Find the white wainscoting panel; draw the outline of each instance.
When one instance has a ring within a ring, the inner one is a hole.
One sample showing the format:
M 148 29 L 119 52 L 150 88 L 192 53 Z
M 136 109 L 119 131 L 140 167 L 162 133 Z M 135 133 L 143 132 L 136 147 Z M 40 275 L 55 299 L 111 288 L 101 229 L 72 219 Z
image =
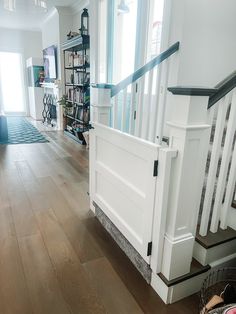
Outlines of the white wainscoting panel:
M 143 258 L 149 263 L 150 259 L 147 255 L 148 242 L 152 241 L 152 231 L 154 204 L 155 200 L 156 177 L 153 177 L 154 161 L 158 159 L 159 146 L 141 139 L 108 127 L 98 124 L 93 124 L 94 128 L 91 132 L 93 147 L 89 148 L 95 151 L 91 155 L 91 172 L 92 198 L 108 217 L 122 233 Z

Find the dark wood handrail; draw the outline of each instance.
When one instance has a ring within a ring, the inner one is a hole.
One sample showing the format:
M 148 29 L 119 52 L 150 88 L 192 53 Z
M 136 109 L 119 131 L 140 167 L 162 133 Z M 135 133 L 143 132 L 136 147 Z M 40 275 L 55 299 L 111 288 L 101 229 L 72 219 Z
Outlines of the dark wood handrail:
M 124 89 L 129 85 L 133 83 L 149 71 L 153 69 L 155 66 L 160 64 L 161 63 L 174 53 L 179 50 L 180 43 L 178 41 L 166 50 L 150 61 L 142 67 L 116 85 L 111 88 L 111 97 L 113 97 L 117 94 L 123 89 Z
M 117 84 L 118 85 L 106 84 L 108 83 L 100 84 L 91 84 L 92 87 L 107 89 L 111 89 L 111 97 L 113 97 L 118 94 L 121 90 L 126 88 L 129 85 L 133 83 L 149 71 L 153 69 L 155 66 L 160 64 L 170 56 L 179 50 L 180 43 L 178 41 L 174 44 L 165 51 L 157 56 L 142 67 Z
M 227 77 L 222 81 L 215 86 L 215 87 L 217 90 L 214 94 L 209 97 L 208 108 L 208 109 L 210 108 L 233 89 L 236 87 L 236 71 L 234 71 Z

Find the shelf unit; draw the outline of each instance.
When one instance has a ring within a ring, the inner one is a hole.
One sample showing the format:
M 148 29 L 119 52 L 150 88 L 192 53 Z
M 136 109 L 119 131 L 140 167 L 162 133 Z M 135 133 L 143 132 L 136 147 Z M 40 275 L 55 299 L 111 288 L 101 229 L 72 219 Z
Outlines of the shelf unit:
M 89 35 L 81 35 L 66 41 L 62 46 L 64 57 L 64 79 L 65 77 L 64 91 L 67 96 L 67 103 L 71 105 L 64 116 L 64 132 L 81 144 L 86 144 L 82 133 L 89 130 L 90 110 L 90 72 L 89 49 Z

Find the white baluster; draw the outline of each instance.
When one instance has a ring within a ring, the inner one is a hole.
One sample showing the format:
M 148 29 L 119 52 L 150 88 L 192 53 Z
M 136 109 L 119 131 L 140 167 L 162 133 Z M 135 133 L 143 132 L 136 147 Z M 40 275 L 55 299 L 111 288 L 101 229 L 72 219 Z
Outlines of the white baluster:
M 123 91 L 122 107 L 121 118 L 121 131 L 124 132 L 125 132 L 126 128 L 126 123 L 127 107 L 127 89 L 126 87 Z
M 168 75 L 168 62 L 169 61 L 165 60 L 162 65 L 162 74 L 160 82 L 159 98 L 158 103 L 158 108 L 157 117 L 156 128 L 155 141 L 159 144 L 161 145 L 162 143 L 163 131 L 165 119 L 166 105 L 166 90 Z
M 156 130 L 157 117 L 158 107 L 158 102 L 160 90 L 160 86 L 162 71 L 162 65 L 159 66 L 159 67 L 155 69 L 156 71 L 156 79 L 153 81 L 156 83 L 155 86 L 155 91 L 154 98 L 152 102 L 152 107 L 151 112 L 152 112 L 151 116 L 150 123 L 149 131 L 148 140 L 152 142 L 155 142 Z
M 223 207 L 221 215 L 221 223 L 220 225 L 221 229 L 226 229 L 228 225 L 228 216 L 229 210 L 231 207 L 235 187 L 236 179 L 236 145 L 235 145 L 232 159 L 231 164 L 230 172 L 227 186 L 225 198 Z
M 236 90 L 234 90 L 231 106 L 230 114 L 225 141 L 224 147 L 221 164 L 219 176 L 217 185 L 215 203 L 214 202 L 213 212 L 210 230 L 215 233 L 218 230 L 220 214 L 222 208 L 222 204 L 223 196 L 226 184 L 226 178 L 229 164 L 232 150 L 232 146 L 234 135 L 235 130 L 236 112 Z
M 115 97 L 114 95 L 113 104 L 113 127 L 116 129 L 118 129 L 118 95 L 116 95 Z
M 145 122 L 146 120 L 144 131 L 144 138 L 147 139 L 148 139 L 149 130 L 150 126 L 151 109 L 152 99 L 152 95 L 153 77 L 153 71 L 152 69 L 149 73 L 148 78 L 148 91 L 147 98 L 145 106 L 146 117 Z
M 136 116 L 137 122 L 136 120 L 135 131 L 135 136 L 140 137 L 141 133 L 142 124 L 143 114 L 143 100 L 144 90 L 145 82 L 144 78 L 146 77 L 142 76 L 138 83 L 138 100 Z
M 135 113 L 136 109 L 137 95 L 137 84 L 138 83 L 134 82 L 131 87 L 131 101 L 130 108 L 129 125 L 129 134 L 134 134 L 135 124 Z
M 215 130 L 214 141 L 213 143 L 211 157 L 207 182 L 205 195 L 203 208 L 201 220 L 200 231 L 200 236 L 205 236 L 208 230 L 209 220 L 210 213 L 214 188 L 216 180 L 216 176 L 221 147 L 222 137 L 225 124 L 226 115 L 228 106 L 229 104 L 230 96 L 229 94 L 223 98 L 219 103 L 219 109 L 218 109 L 216 125 Z

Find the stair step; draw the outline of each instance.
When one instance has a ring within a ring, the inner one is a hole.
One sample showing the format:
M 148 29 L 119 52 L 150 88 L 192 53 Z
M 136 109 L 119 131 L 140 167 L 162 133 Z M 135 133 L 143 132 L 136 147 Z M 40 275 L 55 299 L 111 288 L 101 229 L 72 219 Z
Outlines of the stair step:
M 225 230 L 219 229 L 216 233 L 208 232 L 207 236 L 202 237 L 197 231 L 196 237 L 196 241 L 202 246 L 207 249 L 208 249 L 233 240 L 236 239 L 236 231 L 229 227 Z
M 170 287 L 185 281 L 199 275 L 204 273 L 210 270 L 211 267 L 208 265 L 204 266 L 200 264 L 197 260 L 193 259 L 191 265 L 190 272 L 185 275 L 179 277 L 172 280 L 168 280 L 162 273 L 159 273 L 158 275 L 166 285 L 166 286 Z

